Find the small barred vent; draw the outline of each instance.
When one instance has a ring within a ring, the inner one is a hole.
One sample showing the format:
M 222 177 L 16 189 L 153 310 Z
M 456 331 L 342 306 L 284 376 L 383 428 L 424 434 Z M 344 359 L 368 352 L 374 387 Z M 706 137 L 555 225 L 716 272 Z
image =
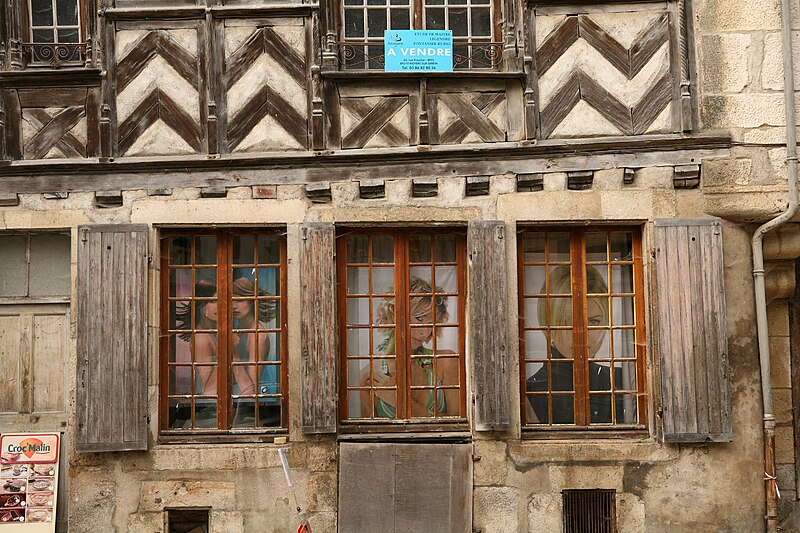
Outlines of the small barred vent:
M 209 533 L 209 509 L 167 509 L 167 533 Z
M 591 489 L 589 490 L 563 490 L 563 533 L 616 533 L 616 507 L 614 490 Z

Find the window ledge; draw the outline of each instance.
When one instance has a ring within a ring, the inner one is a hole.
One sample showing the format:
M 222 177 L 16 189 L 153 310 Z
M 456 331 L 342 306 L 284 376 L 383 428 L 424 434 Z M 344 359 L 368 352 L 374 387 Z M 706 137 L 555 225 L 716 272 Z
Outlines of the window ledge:
M 338 442 L 383 442 L 388 443 L 433 442 L 440 443 L 444 442 L 449 443 L 458 443 L 471 442 L 472 436 L 470 432 L 466 431 L 443 431 L 441 432 L 389 432 L 346 434 L 340 434 L 337 439 Z
M 63 67 L 58 69 L 36 66 L 24 70 L 6 71 L 0 72 L 0 82 L 5 88 L 58 86 L 58 87 L 81 86 L 92 86 L 99 85 L 101 81 L 101 70 L 79 67 Z
M 525 79 L 525 73 L 521 71 L 515 72 L 505 72 L 485 70 L 459 70 L 447 72 L 389 72 L 373 70 L 357 70 L 320 71 L 320 75 L 324 78 L 340 80 L 351 80 L 355 81 L 368 80 L 410 79 L 414 80 L 424 78 L 449 79 L 462 79 L 466 78 L 477 79 Z
M 176 434 L 162 434 L 158 436 L 156 444 L 161 445 L 184 444 L 194 445 L 195 444 L 217 444 L 240 443 L 252 444 L 257 443 L 273 443 L 277 437 L 285 438 L 288 443 L 288 430 L 281 430 L 280 432 L 268 433 L 231 433 L 209 434 L 190 434 L 186 433 Z

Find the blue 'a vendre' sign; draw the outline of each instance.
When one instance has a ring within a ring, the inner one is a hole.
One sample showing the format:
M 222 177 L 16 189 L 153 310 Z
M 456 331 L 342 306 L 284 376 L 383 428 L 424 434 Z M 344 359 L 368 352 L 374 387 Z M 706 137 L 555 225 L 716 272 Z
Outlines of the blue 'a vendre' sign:
M 453 70 L 453 47 L 452 32 L 448 30 L 386 30 L 384 34 L 385 52 L 385 72 L 445 72 Z

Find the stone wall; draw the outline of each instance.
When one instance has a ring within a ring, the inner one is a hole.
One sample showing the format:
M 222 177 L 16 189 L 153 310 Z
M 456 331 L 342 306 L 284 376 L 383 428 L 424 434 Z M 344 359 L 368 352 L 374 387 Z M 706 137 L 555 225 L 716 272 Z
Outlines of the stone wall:
M 702 531 L 760 531 L 763 513 L 759 386 L 753 330 L 752 291 L 748 259 L 750 226 L 728 222 L 724 226 L 730 355 L 735 438 L 729 444 L 667 445 L 659 440 L 659 386 L 654 376 L 659 356 L 650 332 L 647 354 L 650 437 L 634 439 L 581 439 L 550 441 L 521 439 L 518 367 L 509 373 L 514 425 L 508 435 L 474 435 L 474 529 L 484 531 L 560 531 L 561 491 L 566 488 L 605 488 L 617 490 L 619 532 Z M 173 189 L 167 196 L 144 190 L 123 191 L 121 207 L 99 208 L 95 193 L 73 193 L 59 200 L 31 194 L 18 195 L 18 205 L 0 210 L 0 230 L 70 228 L 75 242 L 79 223 L 145 223 L 152 226 L 150 250 L 157 258 L 158 226 L 225 224 L 287 226 L 289 302 L 299 300 L 299 223 L 307 221 L 378 224 L 389 222 L 416 225 L 434 222 L 462 225 L 473 219 L 500 219 L 509 224 L 585 220 L 644 224 L 646 292 L 652 295 L 651 228 L 646 222 L 659 217 L 706 217 L 701 189 L 674 190 L 672 166 L 639 169 L 627 185 L 623 169 L 595 172 L 591 189 L 567 190 L 568 174 L 544 174 L 542 192 L 517 192 L 517 176 L 500 172 L 489 178 L 487 194 L 466 197 L 467 176 L 439 177 L 437 197 L 414 198 L 410 180 L 383 180 L 385 198 L 361 199 L 357 180 L 330 183 L 330 203 L 311 202 L 306 187 L 298 185 L 229 188 L 225 198 L 202 198 L 200 188 Z M 158 261 L 152 261 L 150 276 L 150 451 L 81 455 L 69 450 L 69 531 L 117 531 L 154 532 L 164 530 L 164 510 L 173 507 L 210 507 L 212 530 L 235 532 L 287 531 L 298 524 L 293 501 L 282 474 L 277 448 L 286 446 L 295 479 L 298 499 L 316 532 L 336 532 L 337 484 L 337 446 L 335 437 L 307 437 L 299 430 L 300 318 L 297 307 L 289 308 L 289 350 L 290 410 L 288 444 L 157 445 L 158 335 Z M 516 236 L 508 231 L 509 339 L 516 339 Z M 68 442 L 74 427 L 75 324 L 69 366 L 70 408 Z M 649 301 L 649 332 L 654 331 L 652 305 Z M 781 463 L 792 453 L 781 445 Z

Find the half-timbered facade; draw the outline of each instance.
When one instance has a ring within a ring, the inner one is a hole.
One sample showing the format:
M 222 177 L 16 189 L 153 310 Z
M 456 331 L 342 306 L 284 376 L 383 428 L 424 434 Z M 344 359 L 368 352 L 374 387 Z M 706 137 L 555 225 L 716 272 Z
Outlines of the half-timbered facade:
M 765 239 L 774 429 L 763 432 L 750 239 L 756 227 L 784 210 L 787 176 L 780 8 L 772 1 L 340 0 L 262 2 L 258 0 L 6 0 L 0 13 L 0 432 L 60 432 L 63 436 L 61 491 L 56 512 L 57 531 L 193 531 L 260 532 L 293 530 L 305 518 L 315 531 L 742 532 L 800 528 L 796 507 L 800 449 L 798 328 L 795 265 L 800 253 L 795 222 Z M 384 30 L 452 30 L 453 72 L 384 72 Z M 279 453 L 284 448 L 295 486 L 287 486 Z

